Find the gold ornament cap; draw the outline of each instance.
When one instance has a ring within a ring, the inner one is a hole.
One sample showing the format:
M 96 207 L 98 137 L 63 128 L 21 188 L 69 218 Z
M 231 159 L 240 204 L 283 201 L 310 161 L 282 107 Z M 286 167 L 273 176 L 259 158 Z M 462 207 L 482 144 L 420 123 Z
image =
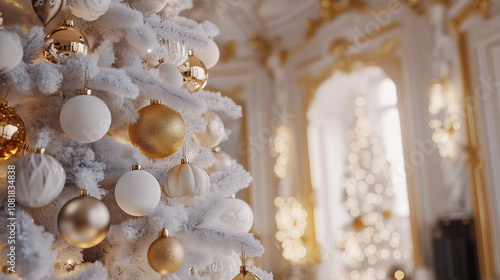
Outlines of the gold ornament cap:
M 158 236 L 160 238 L 165 238 L 170 237 L 169 231 L 165 228 L 163 228 L 159 231 Z
M 184 155 L 181 159 L 181 164 L 188 164 L 189 163 L 189 159 L 185 156 Z
M 74 26 L 74 21 L 70 19 L 67 19 L 64 24 L 66 26 Z
M 188 52 L 188 56 L 194 56 L 194 53 L 192 49 L 189 49 Z
M 135 164 L 132 166 L 132 170 L 143 170 L 142 165 L 141 165 L 137 163 L 138 164 Z
M 90 196 L 90 190 L 86 189 L 81 189 L 80 192 L 80 196 Z
M 81 88 L 80 94 L 83 95 L 90 95 L 92 94 L 92 90 L 90 88 L 86 87 L 82 89 Z
M 43 154 L 45 153 L 46 149 L 42 147 L 37 147 L 34 151 L 34 153 Z
M 157 99 L 150 99 L 150 105 L 155 105 L 162 104 L 161 100 Z
M 221 150 L 222 149 L 218 146 L 214 147 L 213 146 L 212 151 L 215 153 L 219 153 Z

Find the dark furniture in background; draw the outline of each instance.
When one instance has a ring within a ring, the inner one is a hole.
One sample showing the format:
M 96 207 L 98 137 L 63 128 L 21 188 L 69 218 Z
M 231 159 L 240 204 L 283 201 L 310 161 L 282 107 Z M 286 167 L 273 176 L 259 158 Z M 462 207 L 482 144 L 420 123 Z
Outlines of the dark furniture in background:
M 473 220 L 467 217 L 457 220 L 446 219 L 439 221 L 434 231 L 434 261 L 437 280 L 480 280 L 477 254 L 475 233 Z

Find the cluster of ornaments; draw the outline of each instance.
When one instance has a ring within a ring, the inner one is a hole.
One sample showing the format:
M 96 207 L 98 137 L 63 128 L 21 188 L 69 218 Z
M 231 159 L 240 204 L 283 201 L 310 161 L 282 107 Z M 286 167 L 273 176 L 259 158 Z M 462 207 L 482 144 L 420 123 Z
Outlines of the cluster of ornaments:
M 224 124 L 216 112 L 208 111 L 202 115 L 207 124 L 205 131 L 194 135 L 194 139 L 204 148 L 214 148 L 214 164 L 206 171 L 191 162 L 184 156 L 180 163 L 167 172 L 161 185 L 154 176 L 142 169 L 139 164 L 135 165 L 117 181 L 114 194 L 118 206 L 127 214 L 138 217 L 143 216 L 157 206 L 163 192 L 166 196 L 188 204 L 193 197 L 206 195 L 210 189 L 209 174 L 231 167 L 232 160 L 228 155 L 215 148 L 224 138 Z M 130 142 L 147 157 L 157 159 L 166 158 L 177 152 L 186 140 L 186 125 L 180 113 L 156 100 L 151 100 L 150 104 L 139 110 L 139 118 L 128 126 Z M 46 153 L 44 148 L 37 148 L 34 152 L 23 156 L 15 162 L 17 201 L 25 207 L 36 208 L 48 205 L 58 197 L 65 185 L 66 175 L 63 166 L 52 156 Z M 68 201 L 60 210 L 57 221 L 60 234 L 67 243 L 83 249 L 94 247 L 105 239 L 110 227 L 110 212 L 103 202 L 91 196 L 87 189 L 81 189 L 80 195 Z M 164 44 L 176 57 L 165 57 L 156 67 L 161 79 L 177 88 L 184 88 L 190 93 L 195 93 L 207 86 L 208 70 L 217 64 L 220 55 L 218 46 L 213 40 L 209 40 L 208 48 L 187 50 L 184 43 L 167 40 Z M 103 138 L 111 128 L 112 114 L 105 102 L 93 95 L 87 84 L 87 72 L 85 85 L 80 94 L 69 99 L 62 108 L 60 114 L 60 125 L 64 135 L 79 143 L 93 143 Z M 43 56 L 46 61 L 62 65 L 76 53 L 87 54 L 90 50 L 89 42 L 83 32 L 75 26 L 72 20 L 68 21 L 46 33 Z M 171 237 L 164 227 L 159 233 L 159 237 L 148 248 L 147 259 L 152 269 L 164 275 L 177 271 L 183 265 L 185 254 L 182 244 L 176 239 Z M 0 100 L 0 129 L 5 132 L 0 136 L 0 160 L 7 160 L 26 147 L 24 122 L 5 101 Z M 0 12 L 0 74 L 9 72 L 22 61 L 23 55 L 21 40 L 17 34 L 4 30 Z M 240 232 L 248 232 L 254 223 L 253 211 L 247 203 L 239 199 L 229 198 L 220 219 L 226 226 Z M 33 1 L 34 11 L 45 26 L 60 12 L 64 0 L 46 1 Z M 106 12 L 111 1 L 103 0 L 93 9 L 72 2 L 71 7 L 73 14 L 89 21 L 94 20 Z M 130 6 L 146 15 L 157 13 L 166 7 L 168 0 L 126 0 Z M 246 267 L 242 266 L 242 279 L 246 279 Z

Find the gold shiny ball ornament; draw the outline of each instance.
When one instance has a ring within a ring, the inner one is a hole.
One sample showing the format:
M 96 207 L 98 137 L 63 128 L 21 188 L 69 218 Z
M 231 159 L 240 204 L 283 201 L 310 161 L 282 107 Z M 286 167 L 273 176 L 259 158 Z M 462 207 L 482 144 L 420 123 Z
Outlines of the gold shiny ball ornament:
M 261 280 L 258 276 L 253 273 L 249 271 L 246 265 L 246 259 L 245 252 L 242 247 L 242 253 L 241 257 L 242 261 L 242 265 L 240 267 L 240 273 L 233 278 L 233 280 Z
M 45 37 L 44 57 L 46 61 L 54 63 L 64 63 L 68 58 L 77 53 L 87 54 L 89 50 L 89 44 L 87 39 L 81 30 L 75 27 L 72 20 L 67 20 L 65 24 L 50 31 Z
M 212 111 L 208 111 L 202 115 L 207 123 L 206 130 L 203 132 L 194 134 L 194 139 L 203 147 L 208 148 L 212 148 L 220 144 L 224 136 L 225 129 L 224 124 L 220 117 Z
M 147 258 L 150 265 L 153 270 L 160 274 L 165 275 L 173 273 L 179 269 L 184 262 L 185 256 L 185 252 L 183 247 L 181 243 L 176 239 L 169 236 L 169 232 L 164 228 L 159 231 L 159 236 L 150 246 L 147 253 Z
M 24 124 L 22 120 L 13 108 L 9 107 L 5 102 L 0 104 L 0 162 L 8 159 L 14 155 L 20 150 L 22 149 L 25 139 L 25 128 Z
M 188 57 L 186 61 L 178 67 L 178 68 L 181 73 L 183 77 L 183 87 L 187 89 L 191 93 L 197 92 L 205 87 L 207 83 L 208 79 L 208 73 L 207 69 L 204 64 L 201 60 L 194 56 L 192 50 L 188 50 Z
M 80 196 L 72 199 L 65 204 L 59 212 L 58 221 L 58 228 L 61 235 L 66 242 L 74 246 L 85 249 L 95 246 L 105 239 L 110 226 L 110 214 L 108 209 L 102 201 L 90 196 L 90 192 L 85 189 L 80 191 Z
M 233 278 L 233 280 L 261 280 L 257 275 L 249 271 L 248 271 L 246 266 L 241 266 L 240 269 L 240 273 Z
M 184 120 L 180 113 L 163 104 L 158 100 L 151 100 L 151 104 L 143 108 L 139 112 L 139 117 L 136 123 L 129 124 L 129 137 L 133 145 L 139 148 L 144 155 L 151 158 L 165 158 L 175 153 L 181 148 L 186 136 L 186 128 Z

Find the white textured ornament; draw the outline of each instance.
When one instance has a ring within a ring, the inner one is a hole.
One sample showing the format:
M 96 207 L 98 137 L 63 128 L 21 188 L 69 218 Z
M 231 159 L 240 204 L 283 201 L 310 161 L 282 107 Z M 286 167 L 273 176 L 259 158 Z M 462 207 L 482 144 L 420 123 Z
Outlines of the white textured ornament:
M 185 162 L 172 168 L 167 174 L 166 178 L 162 187 L 165 194 L 169 197 L 175 198 L 184 197 L 192 197 L 206 194 L 210 189 L 210 180 L 208 174 L 202 169 L 196 165 Z
M 102 138 L 109 130 L 111 123 L 111 113 L 107 105 L 100 99 L 91 95 L 80 95 L 72 98 L 66 102 L 62 108 L 60 115 L 60 123 L 63 130 L 67 136 L 76 141 L 83 143 L 92 143 Z
M 183 77 L 176 65 L 171 64 L 167 63 L 161 63 L 158 67 L 159 74 L 163 79 L 166 82 L 178 88 L 182 88 L 183 86 Z
M 196 50 L 195 48 L 194 53 L 194 55 L 203 62 L 206 68 L 208 69 L 212 68 L 218 63 L 220 56 L 220 52 L 219 48 L 215 42 L 216 41 L 210 40 L 209 39 L 209 44 L 207 48 Z
M 115 198 L 120 208 L 129 215 L 136 216 L 142 216 L 157 206 L 161 197 L 161 189 L 159 184 L 155 177 L 146 171 L 140 170 L 132 170 L 121 176 L 116 185 L 115 190 Z
M 199 142 L 201 146 L 207 148 L 211 148 L 219 145 L 223 138 L 224 134 L 224 125 L 222 121 L 218 115 L 212 111 L 208 111 L 202 115 L 207 123 L 207 126 L 205 132 L 199 133 L 194 134 L 194 139 Z
M 228 168 L 232 165 L 232 159 L 227 153 L 223 152 L 218 152 L 214 153 L 214 161 L 211 167 L 207 169 L 207 173 L 210 174 Z
M 220 220 L 228 227 L 234 230 L 241 232 L 249 232 L 253 225 L 254 221 L 254 214 L 252 208 L 244 201 L 240 199 L 232 198 L 228 198 L 226 201 L 226 205 L 225 209 L 220 216 Z
M 65 183 L 66 177 L 65 171 L 61 165 L 56 159 L 49 155 L 41 153 L 33 153 L 24 156 L 15 163 L 16 179 L 16 200 L 23 206 L 36 208 L 44 206 L 50 203 L 59 195 L 63 188 Z
M 8 72 L 15 68 L 22 60 L 23 56 L 23 49 L 20 38 L 17 34 L 8 31 L 0 27 L 0 74 Z
M 169 0 L 124 0 L 130 4 L 130 6 L 146 15 L 154 14 L 159 12 L 165 7 Z
M 81 18 L 87 21 L 93 21 L 97 19 L 101 16 L 106 13 L 110 6 L 111 0 L 69 0 L 68 3 L 71 9 L 72 13 L 76 16 Z

